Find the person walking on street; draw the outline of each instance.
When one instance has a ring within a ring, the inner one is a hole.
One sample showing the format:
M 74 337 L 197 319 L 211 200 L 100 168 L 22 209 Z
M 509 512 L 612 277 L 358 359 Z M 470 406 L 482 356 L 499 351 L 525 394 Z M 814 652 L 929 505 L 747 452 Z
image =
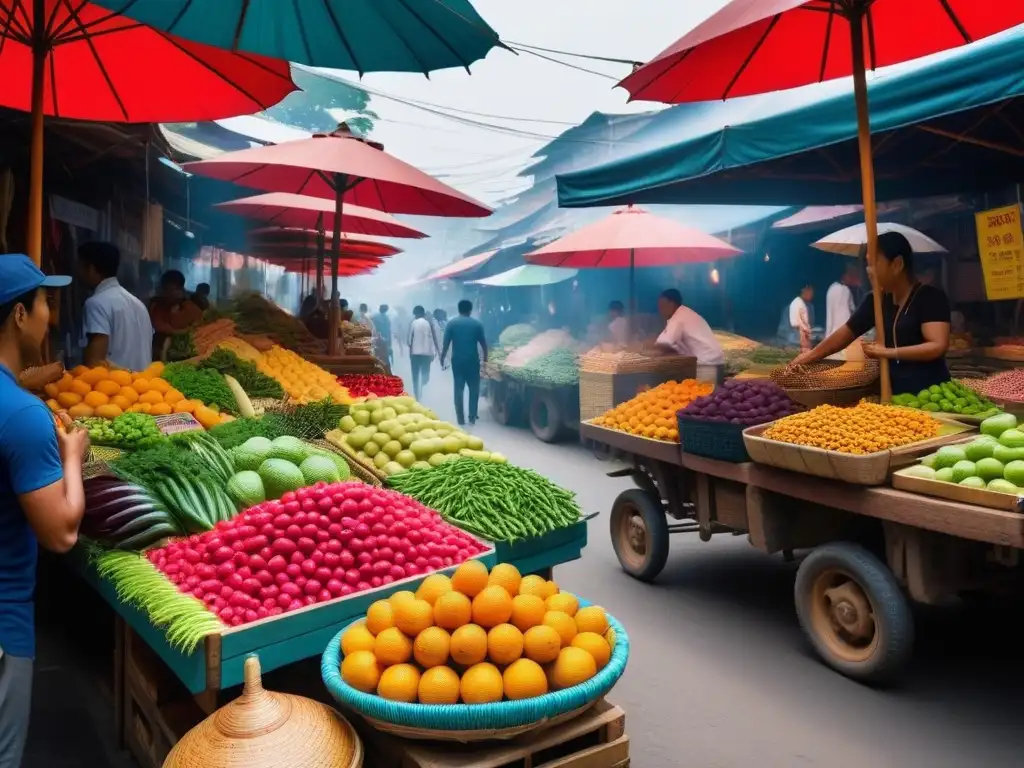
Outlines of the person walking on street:
M 388 315 L 389 307 L 387 304 L 380 304 L 378 313 L 372 317 L 372 322 L 378 337 L 378 343 L 380 350 L 379 358 L 390 366 L 393 365 L 392 340 L 392 330 L 391 319 Z
M 65 412 L 55 418 L 39 398 L 20 388 L 17 382 L 22 370 L 41 362 L 43 342 L 49 331 L 49 311 L 46 288 L 67 286 L 71 278 L 44 275 L 26 255 L 0 255 L 0 484 L 0 767 L 17 768 L 21 765 L 29 724 L 35 645 L 34 606 L 38 546 L 62 554 L 74 547 L 85 508 L 82 466 L 89 449 L 88 432 L 74 425 Z
M 440 356 L 440 346 L 432 324 L 427 319 L 424 307 L 416 306 L 413 310 L 414 319 L 411 323 L 407 339 L 412 373 L 412 381 L 414 397 L 421 401 L 422 390 L 429 380 L 430 366 L 435 355 Z
M 464 391 L 468 386 L 469 394 L 468 416 L 470 424 L 475 424 L 478 414 L 481 358 L 486 363 L 488 352 L 483 325 L 477 320 L 471 317 L 473 306 L 469 300 L 461 300 L 458 305 L 459 317 L 448 322 L 445 327 L 443 348 L 441 354 L 441 364 L 443 369 L 450 347 L 452 352 L 451 363 L 454 380 L 454 398 L 458 425 L 465 425 L 464 408 Z

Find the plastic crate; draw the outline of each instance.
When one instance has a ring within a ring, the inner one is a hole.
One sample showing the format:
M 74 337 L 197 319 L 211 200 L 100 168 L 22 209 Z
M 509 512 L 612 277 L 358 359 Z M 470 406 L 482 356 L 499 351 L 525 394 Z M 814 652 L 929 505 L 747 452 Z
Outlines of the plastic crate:
M 747 425 L 728 423 L 699 421 L 678 416 L 678 430 L 683 452 L 694 455 L 734 463 L 743 463 L 752 461 L 744 444 L 743 433 Z

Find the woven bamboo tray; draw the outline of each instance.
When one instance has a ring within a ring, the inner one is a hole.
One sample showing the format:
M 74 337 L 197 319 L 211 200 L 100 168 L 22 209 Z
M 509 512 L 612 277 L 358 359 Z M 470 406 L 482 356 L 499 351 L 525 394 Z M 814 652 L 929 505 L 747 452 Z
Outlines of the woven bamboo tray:
M 786 366 L 778 366 L 771 373 L 770 377 L 773 382 L 786 389 L 809 390 L 832 390 L 860 388 L 870 385 L 878 379 L 880 368 L 876 360 L 850 363 L 824 362 L 814 363 L 790 369 Z
M 808 408 L 812 408 L 822 405 L 849 406 L 855 405 L 863 399 L 879 395 L 879 389 L 876 383 L 866 386 L 844 389 L 796 389 L 784 388 L 786 395 L 796 402 Z
M 942 424 L 940 434 L 936 437 L 872 454 L 856 455 L 787 443 L 764 438 L 762 433 L 771 425 L 767 424 L 751 427 L 744 431 L 744 443 L 752 460 L 759 463 L 801 473 L 845 482 L 857 485 L 881 485 L 885 483 L 890 473 L 896 469 L 912 464 L 921 454 L 944 445 L 959 441 L 964 434 L 972 430 L 970 426 L 957 422 L 940 420 Z
M 680 375 L 684 378 L 692 378 L 696 364 L 696 358 L 683 357 L 674 355 L 662 356 L 650 356 L 633 353 L 617 353 L 591 352 L 580 357 L 580 370 L 595 373 L 615 374 L 642 373 L 665 373 L 675 375 Z M 691 362 L 694 369 L 690 368 Z
M 996 492 L 985 489 L 978 489 L 951 483 L 917 477 L 905 474 L 907 467 L 894 473 L 892 477 L 893 488 L 958 502 L 1013 512 L 1021 512 L 1024 505 L 1024 496 Z

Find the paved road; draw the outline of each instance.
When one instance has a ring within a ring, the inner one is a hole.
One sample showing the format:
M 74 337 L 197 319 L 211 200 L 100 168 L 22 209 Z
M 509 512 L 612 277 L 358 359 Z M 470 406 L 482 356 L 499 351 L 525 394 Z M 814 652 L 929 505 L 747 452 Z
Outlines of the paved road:
M 1024 669 L 1020 623 L 1011 606 L 983 611 L 928 611 L 919 617 L 917 653 L 906 680 L 898 688 L 880 692 L 849 681 L 819 664 L 806 648 L 792 606 L 793 565 L 757 552 L 740 539 L 720 536 L 705 545 L 692 535 L 674 536 L 669 564 L 655 585 L 640 584 L 621 572 L 609 541 L 607 513 L 614 497 L 629 484 L 603 475 L 610 468 L 576 445 L 543 445 L 527 431 L 500 427 L 485 416 L 475 429 L 487 446 L 577 492 L 584 511 L 602 513 L 591 525 L 583 559 L 555 570 L 560 585 L 605 606 L 625 624 L 633 645 L 630 665 L 612 697 L 625 708 L 635 767 L 692 766 L 696 768 L 798 768 L 806 765 L 833 768 L 999 768 L 1024 765 L 1019 723 L 1024 710 Z M 423 398 L 445 418 L 453 418 L 450 377 L 437 371 Z M 406 375 L 401 359 L 396 370 Z

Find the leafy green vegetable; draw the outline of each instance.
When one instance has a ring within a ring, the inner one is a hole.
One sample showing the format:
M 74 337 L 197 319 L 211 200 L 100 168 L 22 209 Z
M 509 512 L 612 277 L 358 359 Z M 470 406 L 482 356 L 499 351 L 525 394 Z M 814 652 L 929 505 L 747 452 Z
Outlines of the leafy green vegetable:
M 280 399 L 284 397 L 284 390 L 278 381 L 259 371 L 254 363 L 240 358 L 233 351 L 223 348 L 219 348 L 200 363 L 200 368 L 211 368 L 221 373 L 235 378 L 250 397 Z
M 141 450 L 126 454 L 110 463 L 111 469 L 117 476 L 151 490 L 169 478 L 188 477 L 204 483 L 214 484 L 221 482 L 215 469 L 207 464 L 200 455 L 192 451 L 188 445 L 178 440 L 160 442 L 162 443 Z
M 237 414 L 237 401 L 220 372 L 211 368 L 198 368 L 185 363 L 170 363 L 165 367 L 162 377 L 187 398 L 199 400 L 208 405 L 216 405 L 223 412 Z
M 500 365 L 502 372 L 509 377 L 531 384 L 542 386 L 574 386 L 579 383 L 579 367 L 576 354 L 569 348 L 558 348 L 536 358 L 525 365 L 518 367 Z
M 241 418 L 217 426 L 211 429 L 208 434 L 218 441 L 222 447 L 229 450 L 242 444 L 252 437 L 265 437 L 271 440 L 284 434 L 280 429 L 279 420 L 260 417 L 249 419 Z
M 188 359 L 196 356 L 198 352 L 195 346 L 192 331 L 173 335 L 168 349 L 167 356 L 170 361 L 179 361 Z

